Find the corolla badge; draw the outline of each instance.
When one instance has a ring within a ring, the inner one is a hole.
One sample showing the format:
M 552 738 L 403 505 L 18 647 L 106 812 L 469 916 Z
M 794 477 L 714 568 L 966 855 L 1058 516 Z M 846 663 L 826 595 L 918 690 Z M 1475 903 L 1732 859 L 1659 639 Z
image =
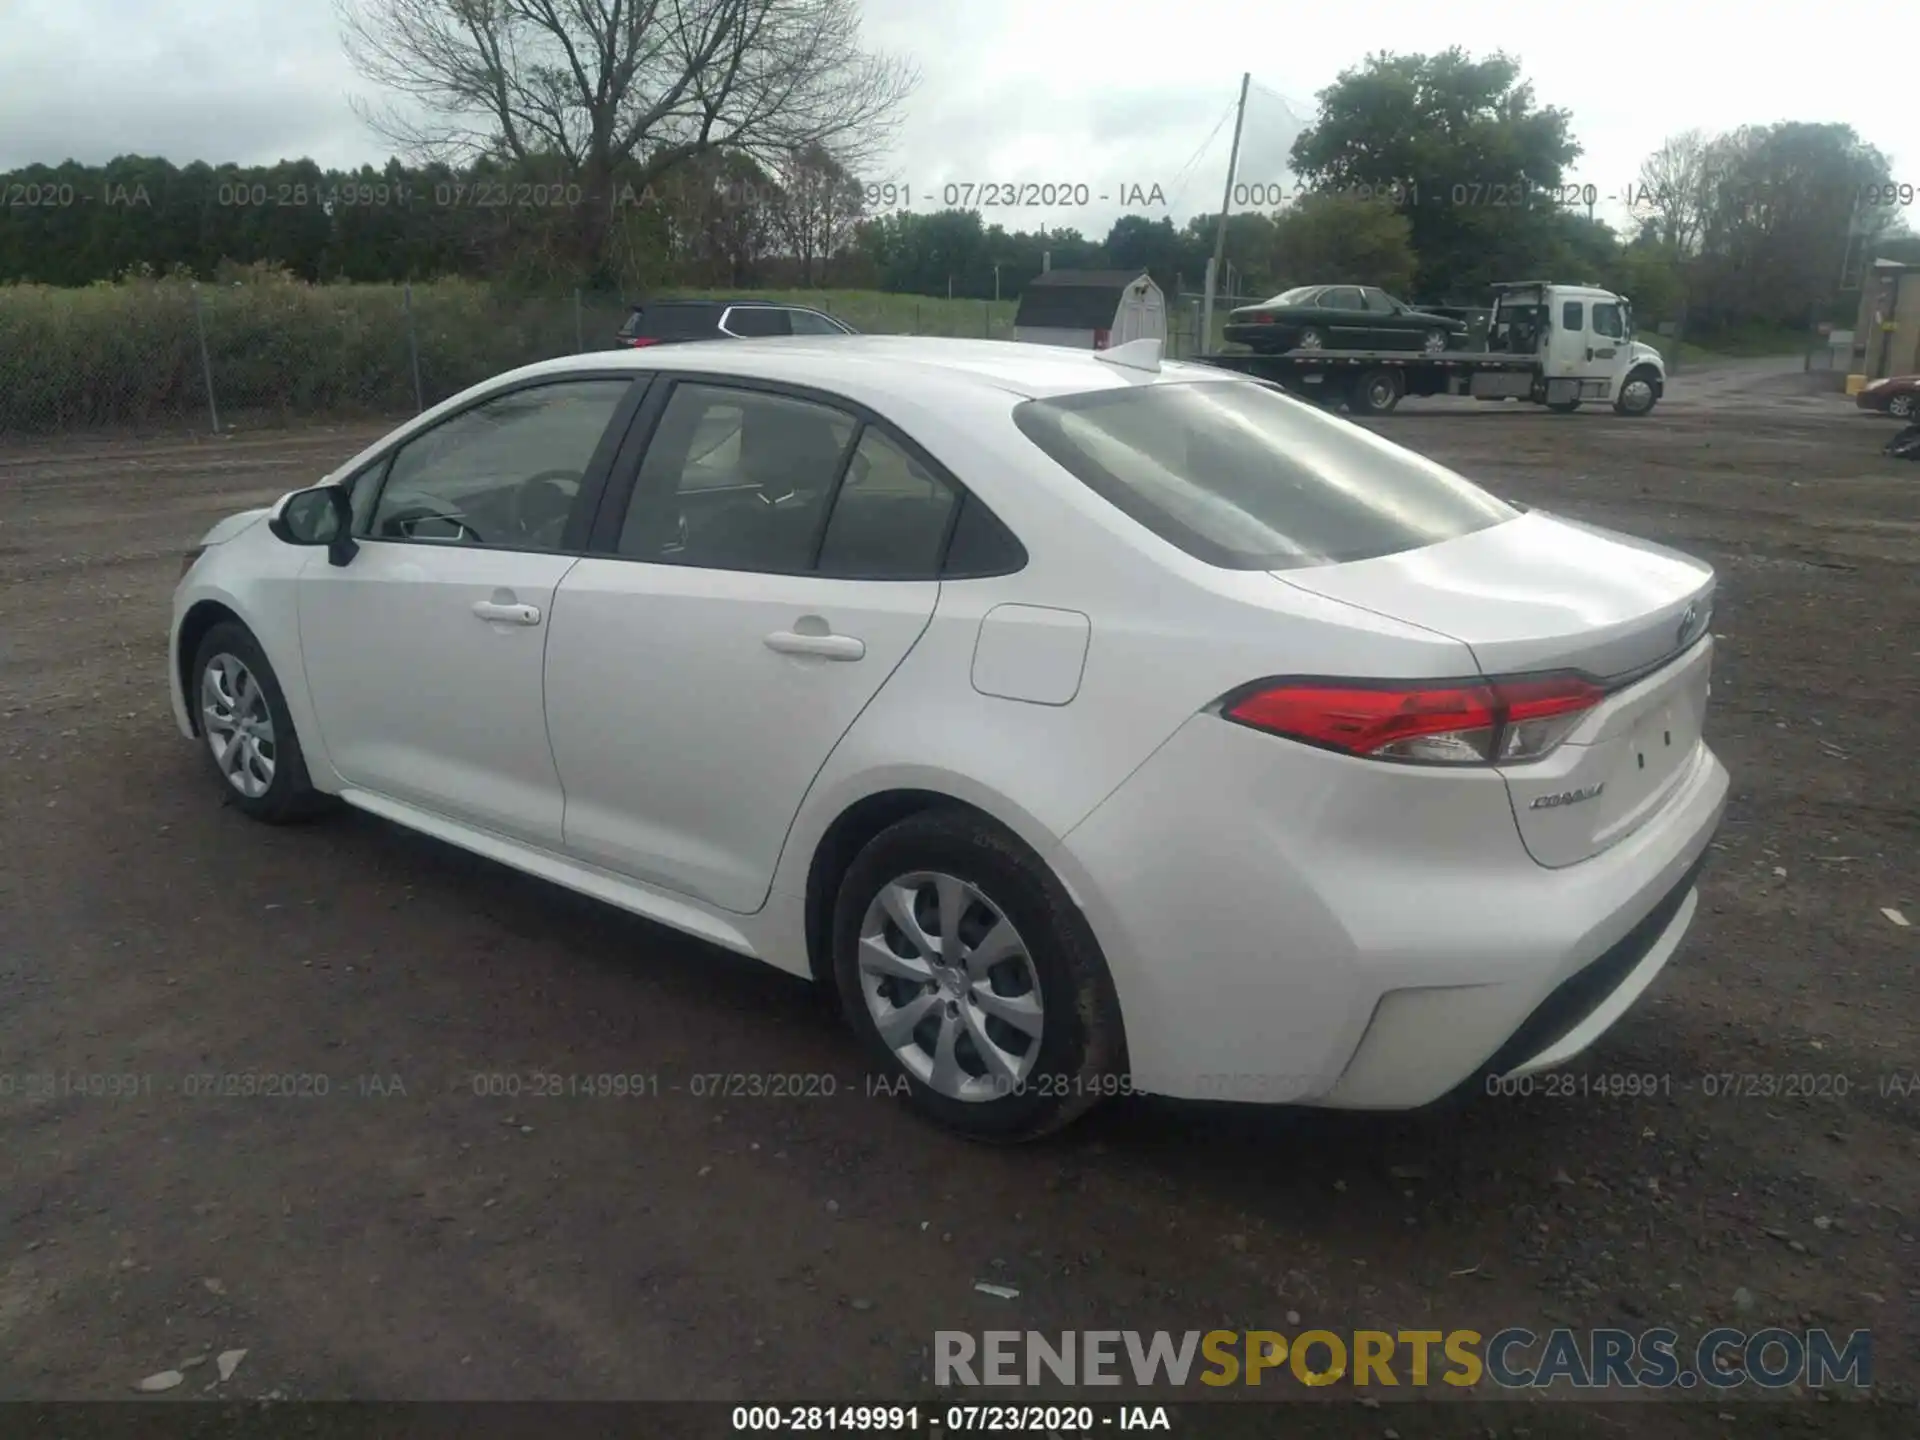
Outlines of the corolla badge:
M 1537 797 L 1532 801 L 1529 808 L 1535 810 L 1556 808 L 1581 802 L 1599 796 L 1604 789 L 1605 782 L 1600 782 L 1586 787 Z

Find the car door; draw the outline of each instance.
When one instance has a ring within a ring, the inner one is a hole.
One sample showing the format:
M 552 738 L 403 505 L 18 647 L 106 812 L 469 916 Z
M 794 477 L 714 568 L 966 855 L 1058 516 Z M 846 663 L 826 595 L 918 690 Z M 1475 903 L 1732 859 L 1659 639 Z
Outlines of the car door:
M 561 583 L 547 659 L 548 727 L 564 791 L 566 848 L 582 860 L 740 913 L 763 904 L 789 824 L 826 757 L 927 628 L 938 594 L 938 562 L 957 503 L 957 488 L 922 454 L 874 417 L 823 395 L 734 379 L 680 377 L 650 400 L 636 429 L 649 431 L 628 492 L 613 484 L 589 554 Z
M 1362 293 L 1368 328 L 1364 344 L 1370 348 L 1391 349 L 1418 349 L 1421 341 L 1421 333 L 1403 318 L 1402 308 L 1381 289 L 1364 286 Z
M 1323 291 L 1318 303 L 1326 318 L 1328 348 L 1337 349 L 1370 349 L 1371 324 L 1360 289 L 1352 286 L 1335 286 Z
M 1592 374 L 1597 378 L 1606 377 L 1610 390 L 1617 388 L 1631 362 L 1631 347 L 1627 334 L 1627 322 L 1623 305 L 1616 301 L 1595 301 L 1590 304 L 1588 320 L 1588 346 L 1591 350 Z
M 560 847 L 563 804 L 545 725 L 542 672 L 556 587 L 580 554 L 591 512 L 638 398 L 638 383 L 628 374 L 558 379 L 500 391 L 402 443 L 354 485 L 356 554 L 342 567 L 316 556 L 301 573 L 298 604 L 302 657 L 322 744 L 346 784 L 531 843 Z
M 1608 367 L 1603 364 L 1597 371 L 1594 362 L 1594 339 L 1589 330 L 1586 302 L 1579 300 L 1562 299 L 1549 319 L 1551 325 L 1547 374 L 1551 377 L 1572 377 L 1584 379 L 1605 373 Z

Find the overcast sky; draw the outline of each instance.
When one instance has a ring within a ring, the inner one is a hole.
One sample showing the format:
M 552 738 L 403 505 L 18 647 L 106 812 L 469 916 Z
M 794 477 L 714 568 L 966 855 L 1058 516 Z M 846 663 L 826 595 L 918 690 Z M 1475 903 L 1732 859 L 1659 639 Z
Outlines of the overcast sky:
M 1744 0 L 1613 0 L 1601 10 L 1461 1 L 1320 6 L 1204 0 L 1129 5 L 1123 0 L 864 0 L 868 45 L 912 57 L 924 76 L 902 125 L 891 177 L 912 186 L 917 208 L 937 208 L 947 182 L 1003 180 L 1087 184 L 1094 200 L 1086 209 L 998 210 L 987 216 L 1012 228 L 1070 224 L 1097 238 L 1120 212 L 1121 186 L 1161 187 L 1175 221 L 1219 206 L 1240 72 L 1254 74 L 1238 175 L 1245 183 L 1285 183 L 1285 155 L 1320 90 L 1375 48 L 1421 54 L 1457 44 L 1480 56 L 1502 48 L 1518 57 L 1541 102 L 1569 108 L 1583 153 L 1567 179 L 1596 185 L 1602 218 L 1619 218 L 1604 198 L 1624 191 L 1645 154 L 1673 131 L 1795 119 L 1847 122 L 1893 157 L 1895 180 L 1920 181 L 1920 144 L 1909 89 L 1852 65 L 1816 63 L 1857 49 L 1858 21 L 1829 3 L 1773 0 L 1760 12 Z M 329 167 L 383 161 L 387 151 L 349 108 L 348 96 L 371 94 L 345 62 L 330 0 L 204 0 L 163 8 L 144 0 L 0 0 L 0 169 L 70 158 L 94 164 L 125 152 L 247 164 L 308 156 Z

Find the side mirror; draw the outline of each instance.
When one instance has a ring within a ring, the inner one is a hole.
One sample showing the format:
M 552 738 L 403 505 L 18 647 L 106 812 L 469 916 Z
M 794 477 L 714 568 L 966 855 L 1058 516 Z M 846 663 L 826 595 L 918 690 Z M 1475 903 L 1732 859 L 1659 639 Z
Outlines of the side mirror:
M 284 543 L 306 547 L 326 546 L 330 564 L 345 567 L 357 553 L 359 547 L 352 536 L 352 504 L 348 492 L 339 486 L 325 485 L 287 494 L 273 508 L 268 520 L 269 531 Z

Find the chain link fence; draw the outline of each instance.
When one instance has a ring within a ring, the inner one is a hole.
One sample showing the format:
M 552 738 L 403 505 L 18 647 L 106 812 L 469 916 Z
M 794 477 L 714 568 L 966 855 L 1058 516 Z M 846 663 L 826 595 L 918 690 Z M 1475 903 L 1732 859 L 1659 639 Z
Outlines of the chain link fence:
M 612 349 L 631 305 L 617 297 L 585 292 L 527 297 L 468 280 L 409 285 L 309 285 L 293 281 L 226 284 L 151 279 L 73 289 L 18 285 L 0 286 L 0 437 L 115 431 L 230 431 L 310 418 L 402 418 L 507 370 L 560 356 Z M 806 305 L 834 315 L 862 332 L 1013 339 L 1014 302 L 802 290 L 752 293 L 753 298 Z

